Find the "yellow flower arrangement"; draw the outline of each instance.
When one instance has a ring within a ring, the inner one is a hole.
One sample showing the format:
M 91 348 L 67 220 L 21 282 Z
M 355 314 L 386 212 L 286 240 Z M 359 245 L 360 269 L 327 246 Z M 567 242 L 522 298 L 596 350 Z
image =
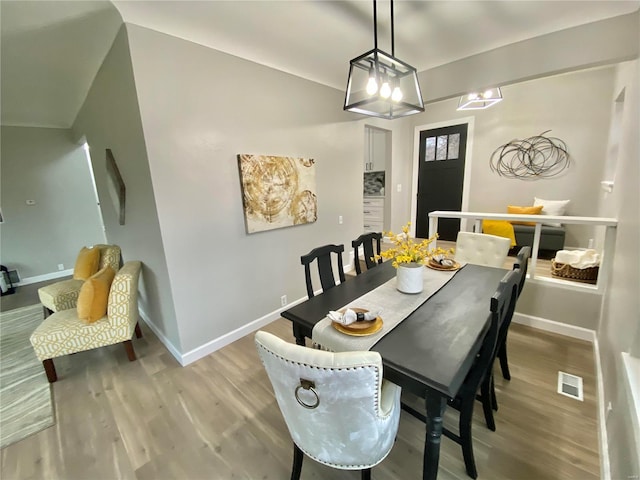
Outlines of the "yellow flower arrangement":
M 417 242 L 416 239 L 412 238 L 409 231 L 412 222 L 408 222 L 402 229 L 402 233 L 397 235 L 390 231 L 383 234 L 390 237 L 395 246 L 384 251 L 374 257 L 377 262 L 380 258 L 387 259 L 393 259 L 393 267 L 397 268 L 399 265 L 413 263 L 423 264 L 432 257 L 439 255 L 445 255 L 453 253 L 453 249 L 431 248 L 429 246 L 432 242 L 438 238 L 437 234 L 427 239 Z

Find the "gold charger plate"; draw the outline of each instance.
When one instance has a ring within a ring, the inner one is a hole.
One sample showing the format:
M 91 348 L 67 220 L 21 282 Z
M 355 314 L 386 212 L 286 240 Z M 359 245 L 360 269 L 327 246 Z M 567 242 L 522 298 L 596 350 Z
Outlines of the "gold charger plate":
M 454 261 L 454 265 L 450 267 L 443 266 L 436 262 L 431 260 L 428 260 L 430 261 L 426 263 L 426 266 L 430 268 L 435 270 L 446 271 L 452 271 L 461 268 L 461 265 L 457 262 Z
M 337 322 L 332 322 L 333 327 L 340 332 L 348 335 L 357 336 L 367 336 L 376 333 L 381 330 L 383 323 L 381 318 L 377 316 L 376 320 L 355 322 L 349 325 L 343 325 Z M 350 309 L 357 313 L 365 313 L 369 310 L 360 308 L 352 308 Z M 343 314 L 345 309 L 339 310 Z

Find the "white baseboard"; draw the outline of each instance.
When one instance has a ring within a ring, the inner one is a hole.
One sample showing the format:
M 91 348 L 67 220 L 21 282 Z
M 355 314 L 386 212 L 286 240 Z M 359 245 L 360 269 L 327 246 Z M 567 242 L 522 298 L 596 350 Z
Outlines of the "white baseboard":
M 622 364 L 625 372 L 626 382 L 625 380 L 627 398 L 630 406 L 630 413 L 634 442 L 635 446 L 632 446 L 631 451 L 640 452 L 640 358 L 633 356 L 628 352 L 621 352 Z
M 277 310 L 271 312 L 222 336 L 217 338 L 182 355 L 180 362 L 183 366 L 190 364 L 247 335 L 280 318 L 281 312 L 307 300 L 305 296 Z
M 515 312 L 512 321 L 515 323 L 530 326 L 534 328 L 559 334 L 573 338 L 594 342 L 596 338 L 596 332 L 593 330 L 568 324 L 558 322 L 538 317 L 522 314 Z
M 145 324 L 149 327 L 167 349 L 176 359 L 183 367 L 184 365 L 182 362 L 182 355 L 179 351 L 167 338 L 150 319 L 146 312 L 140 308 L 139 309 L 140 317 L 144 320 Z
M 596 335 L 593 342 L 594 350 L 594 355 L 596 375 L 598 411 L 598 432 L 600 463 L 600 476 L 601 480 L 611 480 L 608 443 L 608 436 L 606 428 L 606 409 L 604 395 L 604 387 L 601 362 L 600 363 L 599 343 Z
M 44 281 L 46 281 L 59 278 L 73 275 L 73 269 L 69 269 L 67 270 L 59 271 L 41 275 L 31 277 L 27 277 L 22 279 L 14 286 L 23 286 Z

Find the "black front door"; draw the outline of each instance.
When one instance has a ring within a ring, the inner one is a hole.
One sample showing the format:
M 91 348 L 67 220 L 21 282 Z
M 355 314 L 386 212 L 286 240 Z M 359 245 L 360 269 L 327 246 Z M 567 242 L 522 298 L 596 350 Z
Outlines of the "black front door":
M 417 200 L 416 237 L 421 238 L 428 238 L 429 213 L 436 210 L 461 211 L 465 157 L 467 137 L 467 124 L 457 125 L 420 131 L 418 187 Z M 439 239 L 455 241 L 460 227 L 460 219 L 439 219 L 438 227 Z

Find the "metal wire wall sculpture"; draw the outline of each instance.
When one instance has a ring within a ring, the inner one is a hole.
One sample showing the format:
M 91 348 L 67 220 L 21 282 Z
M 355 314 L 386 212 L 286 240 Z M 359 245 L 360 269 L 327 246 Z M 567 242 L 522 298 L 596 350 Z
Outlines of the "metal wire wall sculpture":
M 569 167 L 570 160 L 566 144 L 561 140 L 555 137 L 544 137 L 549 130 L 538 135 L 522 140 L 514 140 L 496 149 L 491 156 L 490 162 L 491 170 L 505 177 L 526 180 L 534 180 L 542 178 L 550 178 L 558 175 Z

